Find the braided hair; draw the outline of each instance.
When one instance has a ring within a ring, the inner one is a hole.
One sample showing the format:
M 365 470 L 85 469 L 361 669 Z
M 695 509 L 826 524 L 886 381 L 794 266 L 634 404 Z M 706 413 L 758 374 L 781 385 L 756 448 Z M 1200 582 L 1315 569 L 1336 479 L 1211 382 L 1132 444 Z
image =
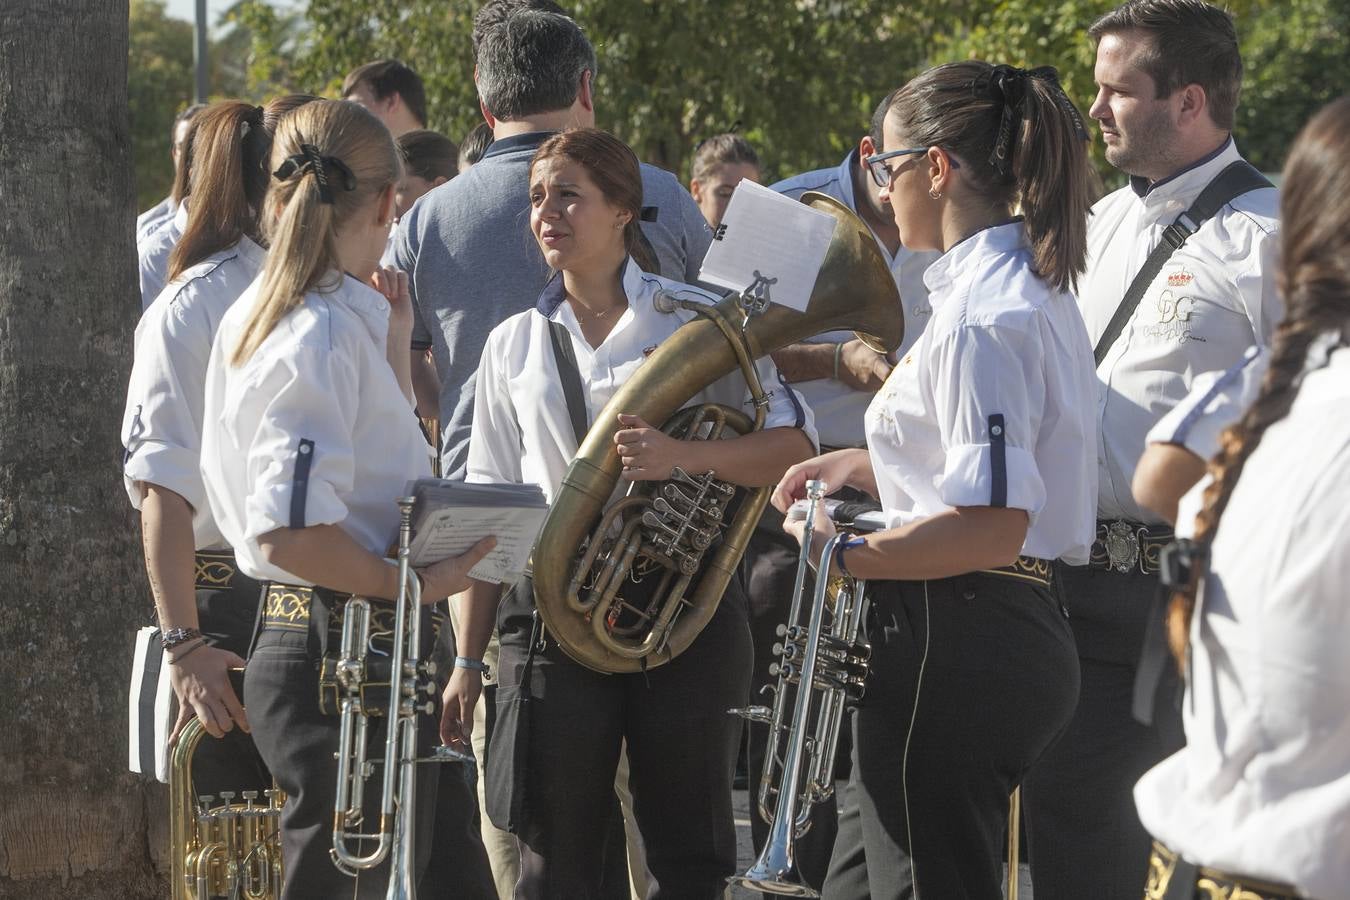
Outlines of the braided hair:
M 1194 540 L 1201 550 L 1198 559 L 1205 560 L 1225 510 L 1246 463 L 1270 427 L 1288 416 L 1306 374 L 1326 364 L 1329 351 L 1350 341 L 1350 173 L 1344 165 L 1345 154 L 1350 150 L 1350 96 L 1329 104 L 1307 124 L 1292 147 L 1284 172 L 1281 202 L 1281 256 L 1276 280 L 1287 311 L 1274 336 L 1270 364 L 1257 398 L 1245 415 L 1222 435 L 1219 452 L 1208 466 L 1212 480 L 1203 493 L 1203 506 L 1196 519 Z M 1168 613 L 1168 639 L 1174 657 L 1184 667 L 1193 612 L 1207 566 L 1195 565 L 1188 585 L 1173 594 Z

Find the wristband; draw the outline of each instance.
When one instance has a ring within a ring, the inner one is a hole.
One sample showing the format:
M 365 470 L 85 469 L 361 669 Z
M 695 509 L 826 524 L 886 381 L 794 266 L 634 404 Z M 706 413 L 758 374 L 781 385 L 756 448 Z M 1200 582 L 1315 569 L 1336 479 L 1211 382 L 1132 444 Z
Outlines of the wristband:
M 178 627 L 164 630 L 161 635 L 161 643 L 162 649 L 167 651 L 194 639 L 201 638 L 202 634 L 198 628 L 189 628 Z
M 834 550 L 834 561 L 839 573 L 848 578 L 854 577 L 849 571 L 844 562 L 844 552 L 850 549 L 865 545 L 866 543 L 865 539 L 860 536 L 853 536 L 837 543 Z
M 836 343 L 833 356 L 833 380 L 839 380 L 841 358 L 843 347 L 843 343 Z
M 202 638 L 197 642 L 176 656 L 170 656 L 168 660 L 170 665 L 176 665 L 196 650 L 207 644 L 206 640 Z
M 455 656 L 454 667 L 475 670 L 480 672 L 483 678 L 487 678 L 490 673 L 490 668 L 483 660 L 460 656 Z

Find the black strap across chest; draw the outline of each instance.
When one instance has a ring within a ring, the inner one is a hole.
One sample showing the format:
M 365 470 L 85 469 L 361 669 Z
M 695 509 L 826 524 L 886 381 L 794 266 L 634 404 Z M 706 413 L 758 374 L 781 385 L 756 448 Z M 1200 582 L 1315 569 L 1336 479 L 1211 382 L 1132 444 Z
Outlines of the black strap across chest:
M 588 418 L 584 391 L 570 335 L 566 327 L 556 321 L 549 321 L 551 342 L 572 426 L 578 447 L 582 444 L 589 429 Z
M 1100 365 L 1133 316 L 1143 295 L 1167 261 L 1204 223 L 1236 198 L 1253 190 L 1273 186 L 1261 173 L 1244 160 L 1237 160 L 1220 172 L 1206 187 L 1191 206 L 1163 231 L 1161 239 L 1132 281 L 1123 299 L 1097 343 L 1094 352 L 1096 366 Z

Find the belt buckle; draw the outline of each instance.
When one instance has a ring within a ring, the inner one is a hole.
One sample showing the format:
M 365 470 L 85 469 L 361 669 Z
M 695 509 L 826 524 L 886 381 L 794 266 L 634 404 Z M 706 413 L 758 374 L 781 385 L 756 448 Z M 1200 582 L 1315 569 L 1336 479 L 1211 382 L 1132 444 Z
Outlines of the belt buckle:
M 1107 552 L 1109 567 L 1126 574 L 1138 564 L 1141 548 L 1139 536 L 1127 521 L 1117 520 L 1108 524 L 1104 540 Z

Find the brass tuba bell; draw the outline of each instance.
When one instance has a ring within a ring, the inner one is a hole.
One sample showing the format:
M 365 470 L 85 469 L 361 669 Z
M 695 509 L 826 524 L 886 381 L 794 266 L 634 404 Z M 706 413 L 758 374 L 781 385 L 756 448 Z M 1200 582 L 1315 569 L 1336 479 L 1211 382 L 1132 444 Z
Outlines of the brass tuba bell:
M 568 655 L 587 668 L 610 673 L 634 672 L 666 663 L 688 647 L 713 615 L 767 502 L 769 489 L 744 490 L 717 480 L 714 473 L 691 474 L 678 469 L 667 482 L 638 482 L 606 512 L 622 468 L 614 442 L 620 412 L 639 416 L 677 437 L 717 439 L 728 427 L 739 433 L 763 428 L 763 399 L 753 361 L 786 345 L 832 330 L 850 330 L 879 353 L 898 348 L 904 332 L 902 308 L 893 277 L 867 226 L 843 204 L 821 193 L 807 192 L 800 201 L 836 217 L 836 227 L 805 313 L 780 305 L 754 308 L 753 298 L 735 294 L 712 306 L 686 304 L 699 314 L 658 347 L 635 376 L 622 386 L 594 420 L 553 501 L 533 554 L 533 586 L 536 605 L 548 631 Z M 755 418 L 713 403 L 677 412 L 693 395 L 739 367 L 757 400 Z M 654 579 L 655 592 L 637 608 L 619 595 L 637 577 Z

